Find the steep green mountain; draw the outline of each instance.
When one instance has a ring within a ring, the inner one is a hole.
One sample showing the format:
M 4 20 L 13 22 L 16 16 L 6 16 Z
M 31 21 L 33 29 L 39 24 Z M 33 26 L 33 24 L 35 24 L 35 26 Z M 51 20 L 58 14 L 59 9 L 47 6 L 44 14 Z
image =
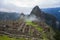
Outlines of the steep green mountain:
M 49 25 L 53 27 L 55 30 L 56 26 L 56 17 L 50 14 L 46 13 L 42 11 L 41 10 L 38 6 L 35 6 L 31 12 L 30 16 L 31 15 L 35 15 L 35 16 L 43 21 L 44 21 Z

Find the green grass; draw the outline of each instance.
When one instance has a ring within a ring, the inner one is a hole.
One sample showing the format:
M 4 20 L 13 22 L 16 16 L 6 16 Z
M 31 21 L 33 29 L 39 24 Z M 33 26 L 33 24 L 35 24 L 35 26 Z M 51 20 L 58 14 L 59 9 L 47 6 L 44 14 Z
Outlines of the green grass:
M 24 38 L 10 38 L 6 35 L 2 35 L 1 37 L 0 35 L 0 40 L 27 40 Z
M 43 32 L 43 28 L 42 27 L 37 25 L 38 24 L 31 22 L 33 21 L 26 21 L 26 25 L 31 25 L 32 27 L 36 27 L 34 28 L 41 32 L 42 30 Z

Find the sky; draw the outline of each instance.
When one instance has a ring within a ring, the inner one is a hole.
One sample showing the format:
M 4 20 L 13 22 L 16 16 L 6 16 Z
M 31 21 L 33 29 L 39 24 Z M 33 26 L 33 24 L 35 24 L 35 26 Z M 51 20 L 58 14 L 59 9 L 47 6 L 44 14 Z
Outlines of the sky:
M 21 13 L 22 12 L 26 14 L 30 13 L 33 7 L 35 7 L 37 5 L 41 8 L 49 8 L 60 7 L 60 0 L 0 0 L 0 11 L 15 12 Z

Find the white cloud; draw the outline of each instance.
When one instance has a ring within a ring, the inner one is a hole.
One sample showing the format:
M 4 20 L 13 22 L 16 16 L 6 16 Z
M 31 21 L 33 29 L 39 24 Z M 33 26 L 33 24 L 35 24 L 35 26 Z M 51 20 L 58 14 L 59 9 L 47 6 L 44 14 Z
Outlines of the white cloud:
M 3 12 L 3 11 L 6 12 L 17 12 L 19 11 L 15 10 L 11 9 L 13 10 L 5 8 L 0 8 L 0 11 Z
M 11 10 L 12 10 L 20 12 L 30 12 L 32 10 L 29 8 L 33 7 L 32 8 L 37 5 L 41 8 L 45 8 L 54 7 L 60 7 L 60 0 L 0 0 L 0 9 L 1 7 L 5 9 L 3 10 L 8 10 L 6 9 Z M 22 8 L 21 9 L 21 7 L 22 7 Z M 24 7 L 24 8 L 23 9 L 23 7 Z M 27 9 L 26 10 L 26 8 L 27 8 Z
M 19 7 L 32 7 L 36 5 L 38 5 L 42 7 L 50 7 L 48 6 L 52 7 L 57 6 L 59 5 L 60 6 L 60 4 L 59 4 L 60 2 L 59 0 L 4 0 L 4 4 L 11 4 L 15 5 Z
M 39 2 L 36 0 L 24 0 L 26 1 L 22 0 L 4 0 L 3 3 L 3 4 L 8 5 L 6 4 L 11 4 L 15 5 L 19 7 L 31 7 L 37 4 Z
M 59 13 L 60 11 L 60 10 L 58 11 Z
M 59 2 L 60 4 L 60 0 L 3 0 L 2 2 L 0 1 L 3 5 L 12 4 L 19 7 L 34 7 L 35 5 L 39 5 L 41 7 L 49 7 L 60 6 Z

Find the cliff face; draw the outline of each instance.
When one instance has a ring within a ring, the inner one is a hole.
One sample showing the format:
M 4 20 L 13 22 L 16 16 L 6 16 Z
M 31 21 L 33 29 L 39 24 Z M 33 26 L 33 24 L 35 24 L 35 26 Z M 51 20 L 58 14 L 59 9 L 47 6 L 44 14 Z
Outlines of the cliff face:
M 45 13 L 42 11 L 41 10 L 38 6 L 35 6 L 31 12 L 30 16 L 31 15 L 35 15 L 37 18 L 41 18 L 39 19 L 45 22 L 49 25 L 53 27 L 53 28 L 56 27 L 56 19 L 53 15 L 46 13 Z

